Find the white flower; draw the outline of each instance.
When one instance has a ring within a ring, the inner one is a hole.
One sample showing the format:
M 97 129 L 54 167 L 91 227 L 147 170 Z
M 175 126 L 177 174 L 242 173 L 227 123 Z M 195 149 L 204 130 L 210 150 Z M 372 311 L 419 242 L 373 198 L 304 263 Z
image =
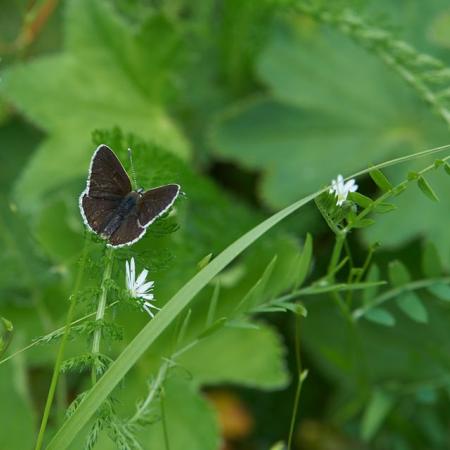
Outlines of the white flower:
M 330 194 L 334 193 L 337 198 L 337 206 L 341 206 L 347 198 L 347 197 L 350 192 L 354 192 L 359 188 L 356 184 L 354 179 L 351 179 L 345 183 L 342 175 L 338 175 L 336 180 L 332 180 L 331 187 L 329 191 Z
M 143 309 L 153 318 L 154 314 L 151 310 L 151 308 L 158 310 L 160 310 L 150 302 L 155 298 L 151 291 L 152 291 L 154 283 L 153 281 L 146 282 L 146 278 L 148 274 L 148 270 L 144 269 L 139 275 L 137 279 L 136 278 L 135 262 L 133 257 L 130 262 L 126 261 L 126 284 L 128 292 L 132 298 L 135 298 L 139 300 Z

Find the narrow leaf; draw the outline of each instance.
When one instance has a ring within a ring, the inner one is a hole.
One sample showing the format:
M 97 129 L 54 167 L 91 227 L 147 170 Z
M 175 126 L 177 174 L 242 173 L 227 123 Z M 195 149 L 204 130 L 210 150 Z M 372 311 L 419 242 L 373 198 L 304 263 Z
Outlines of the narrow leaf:
M 4 331 L 3 332 L 0 337 L 0 357 L 5 353 L 11 341 L 13 332 L 13 326 L 12 322 L 5 318 L 0 316 L 0 322 L 2 325 Z
M 374 169 L 369 172 L 370 176 L 377 186 L 384 192 L 392 190 L 393 187 L 389 181 L 386 177 L 381 171 L 377 169 Z
M 211 252 L 204 257 L 197 263 L 197 266 L 199 270 L 203 269 L 211 260 L 213 256 L 213 255 Z
M 369 305 L 378 292 L 378 285 L 375 284 L 367 287 L 363 292 L 362 297 L 363 303 L 365 306 Z M 372 264 L 370 268 L 366 278 L 366 282 L 375 283 L 379 281 L 380 277 L 380 270 L 376 264 Z
M 432 278 L 441 276 L 443 269 L 440 258 L 439 254 L 435 245 L 429 240 L 425 245 L 423 250 L 421 264 L 422 262 L 422 270 L 424 275 L 429 278 Z
M 198 337 L 198 339 L 202 339 L 208 336 L 209 336 L 224 326 L 227 321 L 227 318 L 223 317 L 222 317 L 201 333 Z
M 428 183 L 424 177 L 420 176 L 418 180 L 418 185 L 421 191 L 430 199 L 437 202 L 439 201 L 439 199 L 429 183 Z
M 351 200 L 363 208 L 366 208 L 372 205 L 373 201 L 372 199 L 358 192 L 353 192 L 349 194 L 350 201 Z
M 400 309 L 411 319 L 417 322 L 422 323 L 426 323 L 428 320 L 428 314 L 420 298 L 413 292 L 403 292 L 396 300 L 397 304 Z
M 446 301 L 450 301 L 450 285 L 443 283 L 438 283 L 429 287 L 428 286 L 428 291 L 440 299 Z
M 382 390 L 377 389 L 373 393 L 365 410 L 362 421 L 361 430 L 361 437 L 366 442 L 370 441 L 375 435 L 382 425 L 386 417 L 392 408 L 394 403 L 394 399 Z
M 450 175 L 450 165 L 447 161 L 444 166 L 444 169 L 447 174 Z
M 311 234 L 307 233 L 305 241 L 299 261 L 298 268 L 295 285 L 294 286 L 294 290 L 298 289 L 304 282 L 308 274 L 311 262 L 313 249 L 313 243 Z
M 255 305 L 255 303 L 263 297 L 265 288 L 273 272 L 277 259 L 277 255 L 275 255 L 270 262 L 264 271 L 260 279 L 253 285 L 235 308 L 234 313 L 241 313 L 248 310 Z
M 390 281 L 394 287 L 400 287 L 406 284 L 411 281 L 410 275 L 407 269 L 404 264 L 397 260 L 390 262 L 388 269 Z
M 381 308 L 372 308 L 365 312 L 364 313 L 364 317 L 368 320 L 381 325 L 388 326 L 393 326 L 395 323 L 395 319 L 393 315 L 386 310 Z
M 372 219 L 367 218 L 363 218 L 358 220 L 350 225 L 354 228 L 365 228 L 370 226 L 374 224 L 376 222 Z
M 375 212 L 379 214 L 384 214 L 392 211 L 397 209 L 397 206 L 393 204 L 384 202 L 377 204 L 374 209 L 374 213 Z

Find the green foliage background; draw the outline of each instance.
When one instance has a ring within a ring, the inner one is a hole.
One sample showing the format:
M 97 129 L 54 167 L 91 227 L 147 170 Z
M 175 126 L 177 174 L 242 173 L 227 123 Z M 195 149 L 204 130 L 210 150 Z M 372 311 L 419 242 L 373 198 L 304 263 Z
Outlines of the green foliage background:
M 42 0 L 30 7 L 24 2 L 5 0 L 0 7 L 0 205 L 0 314 L 15 325 L 9 354 L 63 324 L 85 235 L 76 200 L 83 189 L 92 151 L 100 142 L 112 146 L 128 169 L 126 149 L 132 146 L 139 184 L 148 187 L 170 182 L 180 183 L 186 195 L 176 203 L 176 213 L 155 224 L 137 245 L 117 253 L 112 279 L 123 288 L 124 260 L 134 255 L 139 268 L 149 267 L 160 307 L 199 270 L 199 263 L 210 254 L 215 255 L 272 212 L 326 185 L 337 173 L 349 174 L 384 160 L 449 143 L 449 125 L 395 69 L 380 58 L 376 45 L 368 47 L 318 15 L 307 13 L 311 2 L 272 0 L 184 1 L 66 0 L 59 3 L 27 46 L 17 38 L 51 2 Z M 302 350 L 309 375 L 303 391 L 294 441 L 299 449 L 445 449 L 449 447 L 450 379 L 448 286 L 436 291 L 397 299 L 352 329 L 327 294 L 304 299 L 309 316 L 302 322 Z M 267 449 L 287 436 L 295 387 L 293 318 L 280 312 L 239 318 L 184 353 L 165 386 L 165 404 L 171 450 L 214 450 L 224 443 L 217 412 L 203 395 L 220 387 L 238 395 L 255 423 L 243 438 L 228 442 L 226 449 Z M 414 186 L 393 200 L 397 210 L 378 216 L 374 225 L 351 234 L 350 242 L 360 265 L 369 246 L 379 241 L 372 280 L 388 280 L 393 287 L 418 279 L 447 275 L 450 258 L 450 213 L 449 178 L 442 170 L 429 178 L 441 202 L 433 204 Z M 231 315 L 266 270 L 267 278 L 252 300 L 255 307 L 289 291 L 295 281 L 294 267 L 308 230 L 314 237 L 314 256 L 309 278 L 314 281 L 324 273 L 332 250 L 332 237 L 318 211 L 311 207 L 265 235 L 198 296 L 192 306 L 185 339 L 197 336 L 204 326 L 209 304 L 220 281 L 217 317 Z M 343 1 L 316 3 L 317 10 L 338 18 L 349 8 L 358 16 L 442 62 L 444 71 L 437 85 L 445 102 L 450 98 L 450 8 L 445 1 Z M 57 344 L 39 345 L 0 366 L 0 449 L 33 449 L 57 348 Z M 172 326 L 141 359 L 116 395 L 119 415 L 132 415 L 135 403 L 145 395 L 147 381 L 171 354 L 175 330 Z M 48 439 L 62 423 L 64 407 L 89 385 L 88 375 L 69 373 L 48 427 Z M 119 304 L 111 318 L 123 329 L 124 339 L 108 347 L 116 355 L 149 319 L 140 312 Z M 80 315 L 96 310 L 89 289 L 95 289 L 101 277 L 101 244 L 91 242 L 89 275 L 85 281 Z M 157 420 L 138 434 L 143 449 L 164 449 L 162 422 Z M 388 168 L 386 174 L 394 184 L 432 161 L 421 160 Z M 86 351 L 85 337 L 70 341 L 69 357 Z M 365 195 L 377 195 L 377 188 L 368 177 L 357 181 Z M 116 448 L 104 432 L 94 448 Z M 421 81 L 428 82 L 418 63 L 410 72 Z M 84 434 L 71 448 L 84 448 Z

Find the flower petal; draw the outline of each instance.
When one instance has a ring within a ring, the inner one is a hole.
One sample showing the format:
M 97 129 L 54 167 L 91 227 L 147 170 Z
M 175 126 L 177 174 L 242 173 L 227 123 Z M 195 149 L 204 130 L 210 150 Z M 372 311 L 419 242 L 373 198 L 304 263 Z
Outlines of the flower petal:
M 145 293 L 151 289 L 153 287 L 154 283 L 153 281 L 150 281 L 148 282 L 136 287 L 137 292 L 144 293 Z
M 134 288 L 135 282 L 135 261 L 133 256 L 131 259 L 131 270 L 130 283 Z
M 146 269 L 144 269 L 140 274 L 137 279 L 135 283 L 136 287 L 137 288 L 138 288 L 144 283 L 146 278 L 148 274 L 148 270 Z

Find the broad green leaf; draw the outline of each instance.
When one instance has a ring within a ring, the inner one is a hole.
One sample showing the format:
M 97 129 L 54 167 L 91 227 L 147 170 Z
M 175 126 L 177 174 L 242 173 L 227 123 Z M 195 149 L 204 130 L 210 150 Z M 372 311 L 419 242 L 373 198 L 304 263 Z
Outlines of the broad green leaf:
M 379 188 L 383 191 L 388 191 L 392 190 L 393 187 L 389 181 L 386 177 L 381 171 L 381 170 L 376 169 L 369 171 L 369 174 L 372 179 Z
M 373 390 L 373 392 L 368 404 L 365 409 L 361 425 L 361 437 L 365 442 L 369 442 L 376 434 L 382 425 L 386 417 L 391 410 L 394 404 L 394 398 L 387 393 L 379 389 Z
M 422 144 L 418 136 L 429 133 L 430 128 L 418 129 L 416 120 L 398 122 L 416 103 L 416 99 L 381 62 L 338 34 L 320 28 L 302 29 L 292 24 L 273 28 L 271 37 L 259 60 L 259 75 L 270 91 L 269 97 L 237 105 L 224 115 L 213 130 L 213 144 L 221 156 L 238 162 L 246 167 L 262 171 L 264 176 L 261 189 L 262 198 L 272 206 L 283 206 L 303 193 L 310 192 L 317 185 L 326 184 L 339 173 L 350 173 L 355 168 L 380 160 L 395 152 L 399 153 L 403 141 L 418 149 Z M 358 72 L 350 68 L 349 61 L 358 61 Z M 391 99 L 392 95 L 402 99 L 394 105 Z M 436 135 L 445 131 L 438 124 Z
M 437 284 L 430 286 L 428 289 L 431 293 L 440 299 L 446 301 L 450 301 L 450 284 L 438 283 Z
M 208 385 L 212 384 L 231 383 L 266 389 L 272 389 L 284 387 L 289 379 L 287 369 L 283 360 L 284 347 L 278 334 L 269 327 L 258 323 L 258 329 L 230 328 L 226 327 L 212 334 L 182 355 L 178 361 L 180 365 L 190 372 L 199 383 Z M 262 351 L 255 351 L 255 349 L 265 349 Z
M 419 177 L 417 182 L 420 189 L 427 197 L 434 201 L 439 201 L 439 199 L 431 186 L 423 176 Z
M 184 138 L 165 110 L 165 105 L 174 90 L 171 79 L 171 73 L 179 62 L 180 56 L 181 36 L 176 27 L 163 16 L 156 14 L 145 20 L 140 28 L 135 30 L 118 15 L 111 4 L 103 0 L 92 2 L 88 0 L 69 0 L 65 16 L 65 51 L 59 54 L 39 58 L 29 63 L 20 63 L 9 68 L 5 73 L 0 87 L 1 93 L 34 123 L 47 132 L 48 136 L 33 155 L 17 185 L 17 198 L 24 207 L 30 208 L 46 194 L 84 174 L 93 149 L 90 143 L 91 132 L 96 128 L 118 126 L 133 131 L 164 145 L 169 149 L 185 157 L 188 153 L 188 147 Z
M 0 449 L 31 449 L 34 443 L 35 429 L 33 407 L 27 394 L 26 379 L 27 378 L 22 358 L 18 358 L 1 367 L 0 374 L 0 396 L 1 400 L 0 415 Z
M 395 319 L 393 315 L 385 309 L 379 307 L 371 308 L 364 313 L 364 317 L 368 320 L 381 325 L 388 326 L 393 326 L 395 323 Z
M 189 380 L 180 377 L 172 376 L 165 381 L 163 395 L 165 418 L 170 450 L 217 450 L 220 444 L 219 429 L 215 412 L 198 390 Z M 142 433 L 145 448 L 156 449 L 162 449 L 166 448 L 163 431 L 162 421 L 159 420 Z
M 389 275 L 390 281 L 394 287 L 400 287 L 406 284 L 411 281 L 411 277 L 407 269 L 403 263 L 397 260 L 393 261 L 389 264 Z
M 424 306 L 420 298 L 413 292 L 408 291 L 401 294 L 397 297 L 396 302 L 398 306 L 408 317 L 417 322 L 422 323 L 426 323 L 428 320 L 428 316 L 427 311 Z
M 438 251 L 435 245 L 431 242 L 427 241 L 423 248 L 421 264 L 422 262 L 422 271 L 425 276 L 429 278 L 432 278 L 441 276 L 443 272 L 443 269 Z

